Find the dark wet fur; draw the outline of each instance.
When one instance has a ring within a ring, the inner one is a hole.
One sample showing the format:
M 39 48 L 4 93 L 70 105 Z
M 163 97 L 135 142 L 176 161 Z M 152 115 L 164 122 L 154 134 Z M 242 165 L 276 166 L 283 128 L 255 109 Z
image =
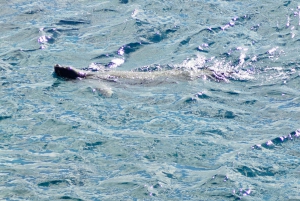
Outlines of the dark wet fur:
M 86 76 L 86 74 L 79 71 L 71 67 L 64 67 L 57 64 L 54 66 L 54 70 L 55 72 L 58 76 L 70 79 L 83 78 L 87 77 Z

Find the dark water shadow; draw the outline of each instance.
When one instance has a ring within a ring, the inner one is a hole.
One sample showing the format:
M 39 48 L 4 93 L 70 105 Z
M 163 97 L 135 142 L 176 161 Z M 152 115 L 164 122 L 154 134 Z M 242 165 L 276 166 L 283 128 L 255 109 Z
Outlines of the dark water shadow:
M 88 20 L 78 19 L 67 19 L 63 20 L 59 20 L 59 22 L 55 24 L 58 25 L 74 25 L 72 26 L 77 25 L 84 24 L 88 24 L 92 23 Z
M 58 199 L 66 200 L 79 201 L 83 201 L 83 199 L 71 197 L 72 196 L 63 196 Z
M 126 4 L 130 1 L 126 0 L 119 0 L 119 3 L 122 4 Z

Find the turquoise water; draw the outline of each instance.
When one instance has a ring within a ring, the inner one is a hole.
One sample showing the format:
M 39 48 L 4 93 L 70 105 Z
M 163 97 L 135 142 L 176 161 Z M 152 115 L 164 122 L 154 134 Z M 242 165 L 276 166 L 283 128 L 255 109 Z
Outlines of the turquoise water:
M 210 0 L 140 1 L 136 0 L 104 1 L 87 0 L 75 1 L 7 1 L 1 0 L 0 5 L 0 45 L 0 94 L 0 198 L 4 200 L 240 200 L 300 200 L 299 133 L 300 100 L 299 53 L 300 5 L 293 1 L 232 1 Z M 103 65 L 107 68 L 121 71 L 184 68 L 194 67 L 211 69 L 219 74 L 226 73 L 228 81 L 216 81 L 203 77 L 193 80 L 175 79 L 153 81 L 147 84 L 128 80 L 104 83 L 114 91 L 112 97 L 106 97 L 97 90 L 98 80 L 81 80 L 69 81 L 57 77 L 52 71 L 55 63 L 82 68 Z

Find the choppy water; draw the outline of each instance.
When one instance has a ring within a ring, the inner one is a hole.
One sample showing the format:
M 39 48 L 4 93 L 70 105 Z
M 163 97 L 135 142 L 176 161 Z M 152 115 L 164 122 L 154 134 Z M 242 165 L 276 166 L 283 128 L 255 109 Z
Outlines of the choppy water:
M 84 0 L 77 1 L 63 0 L 46 1 L 0 0 L 0 68 L 1 72 L 0 81 L 0 198 L 4 200 L 200 200 L 300 200 L 299 136 L 300 99 L 299 54 L 300 4 L 293 1 L 236 1 L 206 0 L 142 1 L 134 0 L 106 1 Z M 53 65 L 57 63 L 83 68 L 95 63 L 104 65 L 116 60 L 125 62 L 115 70 L 153 69 L 167 67 L 188 67 L 192 65 L 202 65 L 218 72 L 234 72 L 235 76 L 229 78 L 230 82 L 218 82 L 202 78 L 188 81 L 175 79 L 170 82 L 159 82 L 145 85 L 136 83 L 106 83 L 115 91 L 111 99 L 94 90 L 95 84 L 87 81 L 67 81 L 53 75 Z

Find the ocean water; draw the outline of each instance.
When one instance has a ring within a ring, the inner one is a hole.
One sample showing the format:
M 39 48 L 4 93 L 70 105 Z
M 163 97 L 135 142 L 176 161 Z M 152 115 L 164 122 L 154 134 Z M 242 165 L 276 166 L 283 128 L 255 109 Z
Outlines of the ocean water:
M 300 37 L 300 4 L 295 1 L 176 0 L 172 1 L 156 0 L 125 0 L 101 1 L 91 0 L 15 1 L 0 0 L 0 73 L 0 200 L 300 200 L 300 129 L 300 78 L 299 47 Z M 101 84 L 98 79 L 68 80 L 57 77 L 53 72 L 53 66 L 57 64 L 70 65 L 80 69 L 101 66 L 107 70 L 124 71 L 157 71 L 178 68 L 190 70 L 194 68 L 211 70 L 218 75 L 225 75 L 227 80 L 216 80 L 204 75 L 194 80 L 172 77 L 162 80 L 152 80 L 147 83 L 129 79 L 103 83 L 114 91 L 111 97 L 107 97 L 97 90 L 97 85 Z

